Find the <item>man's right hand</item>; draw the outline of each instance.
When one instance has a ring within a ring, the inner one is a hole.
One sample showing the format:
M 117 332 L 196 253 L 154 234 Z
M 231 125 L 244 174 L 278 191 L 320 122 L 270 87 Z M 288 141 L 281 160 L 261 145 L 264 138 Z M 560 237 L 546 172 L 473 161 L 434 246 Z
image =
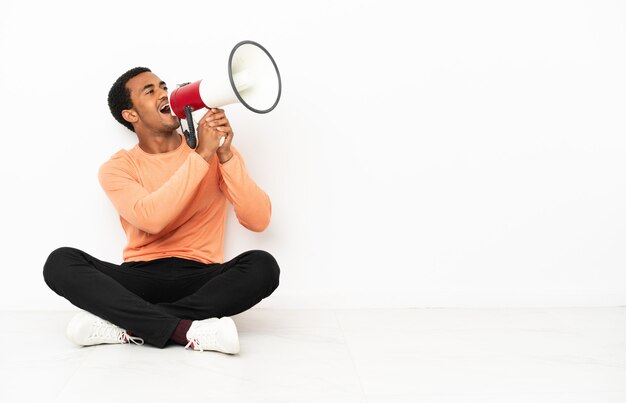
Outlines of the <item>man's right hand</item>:
M 198 145 L 195 150 L 199 154 L 208 162 L 212 156 L 220 146 L 220 140 L 225 134 L 224 132 L 217 129 L 220 125 L 219 125 L 224 117 L 224 113 L 216 109 L 209 109 L 207 113 L 201 119 L 197 129 Z

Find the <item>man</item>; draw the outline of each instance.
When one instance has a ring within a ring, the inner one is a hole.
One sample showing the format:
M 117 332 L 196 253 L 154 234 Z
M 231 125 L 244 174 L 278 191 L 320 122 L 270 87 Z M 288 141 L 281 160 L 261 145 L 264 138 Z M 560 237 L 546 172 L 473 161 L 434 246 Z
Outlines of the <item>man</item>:
M 99 169 L 99 181 L 117 210 L 128 241 L 123 254 L 124 262 L 120 265 L 102 261 L 74 248 L 59 248 L 51 253 L 44 266 L 44 279 L 51 289 L 83 310 L 70 321 L 67 331 L 69 339 L 81 345 L 112 343 L 148 343 L 161 348 L 171 341 L 199 351 L 212 350 L 232 354 L 238 354 L 239 342 L 236 327 L 230 316 L 247 310 L 271 294 L 279 284 L 279 267 L 272 255 L 263 251 L 248 251 L 223 264 L 223 244 L 227 202 L 231 202 L 240 224 L 253 231 L 263 231 L 269 223 L 271 212 L 270 200 L 248 175 L 241 155 L 232 145 L 233 131 L 223 109 L 210 109 L 198 124 L 198 147 L 190 149 L 178 131 L 179 121 L 170 113 L 166 84 L 147 68 L 137 67 L 120 76 L 109 91 L 108 102 L 114 118 L 138 135 L 138 144 L 130 150 L 120 150 Z M 225 142 L 219 146 L 222 136 Z

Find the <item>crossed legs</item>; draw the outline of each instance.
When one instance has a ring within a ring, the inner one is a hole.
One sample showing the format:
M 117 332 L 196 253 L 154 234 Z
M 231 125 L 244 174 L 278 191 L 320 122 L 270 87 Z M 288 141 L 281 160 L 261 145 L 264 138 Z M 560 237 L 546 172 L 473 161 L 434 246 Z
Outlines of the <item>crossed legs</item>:
M 50 288 L 76 306 L 118 326 L 145 340 L 144 342 L 163 348 L 182 319 L 199 320 L 235 315 L 250 308 L 271 294 L 279 284 L 280 269 L 275 259 L 267 252 L 256 250 L 246 252 L 223 264 L 207 264 L 179 258 L 166 258 L 148 262 L 126 263 L 118 265 L 100 260 L 78 249 L 63 247 L 52 252 L 44 265 L 44 279 Z

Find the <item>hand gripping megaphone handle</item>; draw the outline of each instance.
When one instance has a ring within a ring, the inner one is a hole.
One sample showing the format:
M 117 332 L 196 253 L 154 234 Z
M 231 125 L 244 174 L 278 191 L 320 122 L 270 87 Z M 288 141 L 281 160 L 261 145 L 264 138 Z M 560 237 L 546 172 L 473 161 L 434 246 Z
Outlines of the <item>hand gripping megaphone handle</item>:
M 197 145 L 197 141 L 193 119 L 192 114 L 192 108 L 189 106 L 185 106 L 184 110 L 185 110 L 186 119 L 189 130 L 183 130 L 186 141 L 190 148 L 195 149 Z M 220 147 L 224 144 L 226 137 L 222 136 L 220 139 L 219 146 Z M 182 123 L 179 118 L 179 121 L 182 128 Z
M 192 108 L 189 106 L 185 106 L 185 115 L 187 122 L 187 127 L 189 127 L 189 130 L 183 130 L 183 134 L 185 135 L 185 140 L 187 141 L 187 145 L 191 148 L 195 148 L 198 142 L 196 138 L 196 130 L 193 121 L 193 117 L 191 116 Z M 226 136 L 222 136 L 220 139 L 220 143 L 218 147 L 223 146 L 226 140 Z M 179 118 L 178 120 L 180 124 L 182 128 L 182 123 Z

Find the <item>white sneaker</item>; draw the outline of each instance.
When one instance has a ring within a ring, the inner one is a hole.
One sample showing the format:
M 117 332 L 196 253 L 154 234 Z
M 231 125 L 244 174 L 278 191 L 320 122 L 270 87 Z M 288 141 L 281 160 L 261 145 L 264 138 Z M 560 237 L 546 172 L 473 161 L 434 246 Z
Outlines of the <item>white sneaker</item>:
M 193 321 L 190 328 L 186 334 L 186 337 L 189 342 L 184 348 L 190 347 L 197 351 L 212 350 L 230 354 L 237 354 L 239 351 L 239 342 L 237 330 L 234 321 L 228 317 L 214 318 L 198 321 Z
M 125 344 L 131 342 L 140 346 L 145 342 L 141 338 L 128 335 L 126 331 L 111 323 L 87 312 L 80 312 L 72 318 L 67 327 L 67 337 L 73 342 L 79 345 L 86 346 L 101 344 Z

